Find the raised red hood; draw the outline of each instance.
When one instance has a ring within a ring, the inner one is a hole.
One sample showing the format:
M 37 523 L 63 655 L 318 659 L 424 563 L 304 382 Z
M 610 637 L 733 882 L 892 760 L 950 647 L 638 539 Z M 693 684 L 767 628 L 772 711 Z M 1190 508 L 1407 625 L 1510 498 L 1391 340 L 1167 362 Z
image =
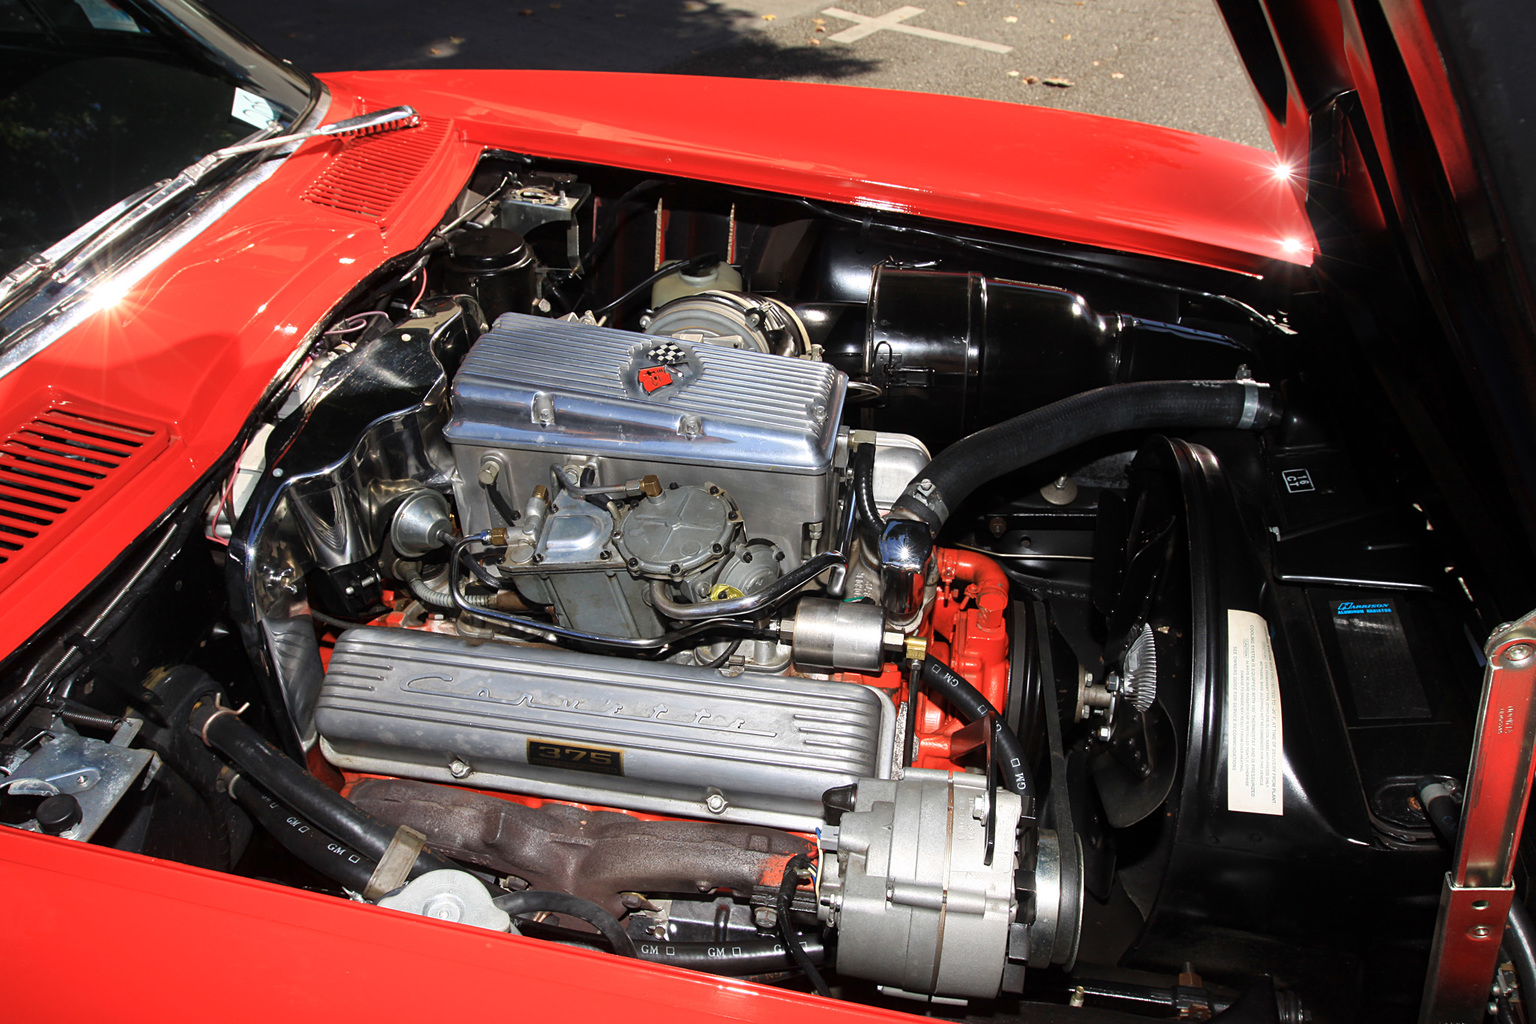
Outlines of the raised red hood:
M 1313 239 L 1294 187 L 1276 178 L 1271 154 L 1173 130 L 1060 111 L 942 96 L 790 83 L 735 81 L 704 89 L 696 78 L 553 72 L 409 71 L 329 75 L 332 120 L 366 109 L 410 102 L 425 121 L 395 195 L 382 204 L 331 202 L 349 147 L 401 146 L 406 132 L 350 142 L 312 140 L 286 161 L 277 174 L 119 300 L 0 381 L 0 405 L 14 415 L 0 430 L 13 431 L 56 402 L 75 402 L 164 434 L 158 454 L 113 480 L 63 531 L 48 536 L 49 556 L 6 580 L 0 655 L 12 652 L 49 620 L 228 451 L 256 403 L 315 326 L 376 266 L 420 244 L 466 181 L 482 148 L 489 147 L 715 181 L 1037 235 L 1257 275 L 1312 260 Z M 778 111 L 793 130 L 766 132 L 742 110 Z

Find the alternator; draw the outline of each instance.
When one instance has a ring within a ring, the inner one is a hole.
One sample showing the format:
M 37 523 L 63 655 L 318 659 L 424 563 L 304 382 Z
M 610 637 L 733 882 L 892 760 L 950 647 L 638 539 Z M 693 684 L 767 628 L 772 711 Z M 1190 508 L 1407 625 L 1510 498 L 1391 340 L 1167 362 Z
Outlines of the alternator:
M 869 779 L 858 782 L 853 811 L 842 815 L 835 853 L 823 857 L 818 911 L 823 920 L 839 931 L 838 972 L 877 981 L 888 995 L 995 997 L 1001 988 L 1009 951 L 1010 927 L 1016 919 L 1016 833 L 1022 812 L 1018 795 L 998 790 L 993 800 L 985 776 L 909 768 L 900 781 Z

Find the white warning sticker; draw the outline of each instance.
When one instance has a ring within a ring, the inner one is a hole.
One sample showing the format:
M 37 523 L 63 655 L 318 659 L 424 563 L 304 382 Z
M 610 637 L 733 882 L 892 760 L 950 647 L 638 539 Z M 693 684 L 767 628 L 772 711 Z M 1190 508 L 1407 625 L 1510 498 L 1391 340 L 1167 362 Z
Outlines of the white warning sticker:
M 1284 771 L 1282 711 L 1278 677 L 1266 620 L 1256 613 L 1228 609 L 1228 682 L 1226 711 L 1228 810 L 1275 815 L 1283 814 Z

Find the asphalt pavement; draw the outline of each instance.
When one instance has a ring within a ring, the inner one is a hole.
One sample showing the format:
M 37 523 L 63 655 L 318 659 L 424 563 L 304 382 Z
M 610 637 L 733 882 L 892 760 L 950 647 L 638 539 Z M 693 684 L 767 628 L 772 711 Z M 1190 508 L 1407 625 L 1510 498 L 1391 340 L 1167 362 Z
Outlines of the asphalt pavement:
M 207 0 L 272 52 L 312 71 L 417 67 L 575 69 L 653 72 L 795 80 L 955 94 L 1089 112 L 1158 124 L 1270 148 L 1259 107 L 1212 0 L 920 0 L 916 5 L 890 0 L 566 0 L 479 2 L 472 0 Z M 773 112 L 743 111 L 770 120 Z

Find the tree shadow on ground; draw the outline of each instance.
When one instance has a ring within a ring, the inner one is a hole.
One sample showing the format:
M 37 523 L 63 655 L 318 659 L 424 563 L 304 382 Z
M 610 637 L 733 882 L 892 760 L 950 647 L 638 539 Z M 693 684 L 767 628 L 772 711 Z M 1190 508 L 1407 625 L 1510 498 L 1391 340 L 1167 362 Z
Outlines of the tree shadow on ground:
M 669 74 L 704 75 L 752 79 L 834 81 L 881 69 L 882 60 L 856 57 L 847 49 L 806 45 L 784 46 L 760 34 L 754 34 L 660 69 Z
M 208 4 L 277 56 L 314 72 L 363 69 L 476 68 L 650 72 L 663 71 L 756 78 L 814 77 L 836 79 L 870 70 L 879 64 L 812 46 L 781 46 L 763 35 L 761 15 L 720 0 L 519 0 L 492 7 L 473 0 L 208 0 Z

